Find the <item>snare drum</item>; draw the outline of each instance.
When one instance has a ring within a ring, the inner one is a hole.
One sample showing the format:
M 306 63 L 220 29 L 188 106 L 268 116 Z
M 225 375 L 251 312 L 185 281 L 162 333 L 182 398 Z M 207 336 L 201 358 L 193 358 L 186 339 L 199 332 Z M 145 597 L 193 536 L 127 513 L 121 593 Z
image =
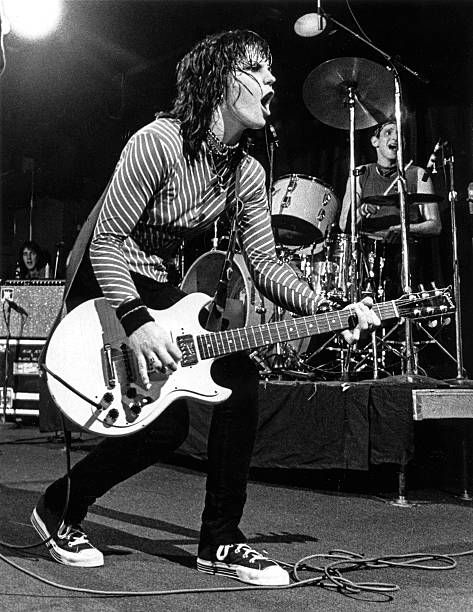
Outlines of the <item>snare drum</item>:
M 289 245 L 306 245 L 323 242 L 329 228 L 334 221 L 339 208 L 339 202 L 330 186 L 319 179 L 301 174 L 291 174 L 280 177 L 273 185 L 271 206 L 272 222 L 276 240 L 282 244 Z

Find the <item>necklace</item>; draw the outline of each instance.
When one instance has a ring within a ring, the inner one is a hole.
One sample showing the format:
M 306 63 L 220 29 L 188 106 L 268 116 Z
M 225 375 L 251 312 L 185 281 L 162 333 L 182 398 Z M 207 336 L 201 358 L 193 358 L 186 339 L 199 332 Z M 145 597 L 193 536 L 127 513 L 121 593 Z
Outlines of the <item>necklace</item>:
M 210 160 L 212 169 L 216 179 L 216 185 L 219 193 L 222 193 L 224 189 L 224 177 L 226 169 L 226 165 L 219 172 L 216 162 L 214 158 L 214 153 L 212 149 L 209 149 L 210 155 Z
M 209 129 L 207 132 L 207 142 L 211 151 L 212 152 L 220 156 L 227 156 L 235 151 L 238 147 L 239 143 L 231 145 L 224 143 Z
M 390 167 L 384 167 L 377 163 L 376 165 L 376 169 L 379 175 L 384 178 L 390 178 L 394 176 L 397 172 L 397 168 L 396 166 Z

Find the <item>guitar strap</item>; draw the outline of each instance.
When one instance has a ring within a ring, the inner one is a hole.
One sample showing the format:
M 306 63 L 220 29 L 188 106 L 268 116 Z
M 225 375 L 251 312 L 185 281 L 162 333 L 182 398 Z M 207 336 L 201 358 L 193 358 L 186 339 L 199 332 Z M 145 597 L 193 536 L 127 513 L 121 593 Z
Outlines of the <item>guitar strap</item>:
M 66 272 L 66 279 L 61 306 L 57 315 L 49 332 L 39 358 L 39 366 L 44 369 L 44 362 L 48 345 L 54 331 L 66 312 L 66 301 L 69 295 L 73 282 L 76 277 L 91 239 L 96 222 L 103 204 L 104 199 L 111 181 L 111 178 L 96 204 L 85 221 L 76 239 L 70 254 Z
M 243 205 L 239 197 L 240 190 L 241 168 L 241 162 L 237 167 L 235 171 L 235 202 L 231 216 L 231 223 L 229 239 L 226 255 L 214 295 L 208 309 L 208 313 L 205 328 L 210 331 L 221 331 L 223 324 L 223 315 L 226 304 L 228 289 L 228 284 L 233 272 L 233 262 L 235 251 L 238 221 L 239 215 L 242 209 Z

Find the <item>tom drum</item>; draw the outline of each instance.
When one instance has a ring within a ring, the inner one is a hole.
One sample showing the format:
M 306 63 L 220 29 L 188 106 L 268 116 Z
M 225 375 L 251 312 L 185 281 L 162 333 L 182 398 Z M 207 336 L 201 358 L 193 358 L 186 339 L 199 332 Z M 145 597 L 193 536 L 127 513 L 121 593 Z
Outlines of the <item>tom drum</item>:
M 301 174 L 291 174 L 280 177 L 273 185 L 271 204 L 271 218 L 276 240 L 282 244 L 289 245 L 307 245 L 322 242 L 325 238 L 328 230 L 335 220 L 339 207 L 339 202 L 331 187 L 319 179 Z

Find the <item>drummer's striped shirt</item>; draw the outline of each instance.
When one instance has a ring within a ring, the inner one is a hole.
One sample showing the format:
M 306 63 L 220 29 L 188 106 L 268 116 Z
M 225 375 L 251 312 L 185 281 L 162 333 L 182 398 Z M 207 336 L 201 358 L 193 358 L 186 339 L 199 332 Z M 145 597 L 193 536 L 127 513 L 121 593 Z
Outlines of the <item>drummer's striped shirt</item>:
M 229 172 L 224 158 L 212 166 L 210 153 L 205 143 L 200 157 L 192 166 L 184 157 L 178 121 L 167 118 L 158 118 L 138 131 L 128 142 L 123 150 L 109 186 L 97 222 L 90 248 L 91 263 L 103 294 L 115 308 L 139 296 L 130 273 L 132 271 L 160 282 L 167 281 L 166 260 L 173 257 L 182 241 L 204 230 L 235 201 L 235 182 L 234 173 Z M 256 286 L 265 296 L 284 308 L 298 314 L 310 314 L 316 310 L 317 297 L 309 286 L 288 264 L 280 262 L 277 258 L 266 194 L 264 168 L 252 157 L 247 155 L 242 162 L 239 196 L 244 205 L 238 221 L 238 239 L 249 270 Z M 216 170 L 224 177 L 223 187 L 218 184 Z

